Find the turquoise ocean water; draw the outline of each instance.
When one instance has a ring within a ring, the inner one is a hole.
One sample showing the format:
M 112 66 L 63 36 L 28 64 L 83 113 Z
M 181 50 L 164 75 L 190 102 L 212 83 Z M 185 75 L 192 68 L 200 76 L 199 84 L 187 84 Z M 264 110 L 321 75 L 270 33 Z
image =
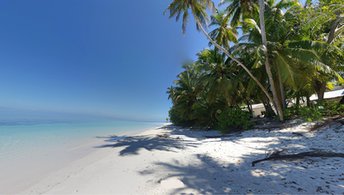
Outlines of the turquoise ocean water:
M 27 154 L 31 154 L 35 152 L 59 148 L 64 148 L 68 146 L 72 147 L 78 145 L 83 142 L 93 139 L 102 139 L 96 137 L 102 137 L 112 135 L 119 133 L 141 131 L 151 128 L 160 126 L 164 123 L 154 122 L 117 121 L 105 120 L 104 121 L 80 122 L 71 122 L 65 123 L 61 122 L 53 123 L 12 124 L 6 124 L 0 125 L 0 160 L 8 160 L 18 158 Z
M 133 134 L 137 132 L 162 126 L 163 122 L 142 122 L 102 120 L 104 121 L 72 122 L 59 122 L 41 123 L 37 122 L 23 123 L 0 123 L 0 194 L 5 193 L 10 193 L 13 189 L 13 185 L 18 186 L 17 188 L 24 189 L 45 176 L 49 173 L 65 166 L 72 161 L 79 159 L 91 152 L 102 149 L 98 147 L 103 143 L 107 136 L 118 135 Z

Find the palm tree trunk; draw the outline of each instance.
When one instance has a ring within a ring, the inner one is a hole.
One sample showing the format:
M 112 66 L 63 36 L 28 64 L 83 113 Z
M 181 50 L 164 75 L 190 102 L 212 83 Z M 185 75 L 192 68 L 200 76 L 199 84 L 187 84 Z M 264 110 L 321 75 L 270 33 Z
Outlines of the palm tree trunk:
M 328 44 L 331 44 L 335 37 L 335 34 L 337 27 L 341 21 L 342 19 L 343 21 L 343 17 L 341 17 L 339 13 L 337 13 L 336 18 L 336 19 L 332 24 L 330 28 L 330 30 L 327 41 Z
M 266 33 L 265 29 L 264 12 L 265 7 L 264 2 L 264 0 L 259 0 L 259 4 L 260 12 L 259 10 L 260 26 L 261 30 L 262 42 L 264 47 L 265 59 L 265 66 L 266 72 L 268 76 L 269 82 L 271 86 L 271 89 L 275 106 L 278 115 L 280 120 L 282 121 L 284 120 L 283 113 L 281 106 L 281 105 L 278 100 L 278 96 L 272 73 L 271 68 L 269 61 L 268 51 L 267 44 Z
M 296 114 L 299 114 L 300 102 L 300 96 L 301 95 L 297 94 L 296 101 Z
M 306 103 L 307 107 L 310 107 L 311 105 L 311 101 L 309 96 L 307 94 L 306 99 Z
M 281 76 L 279 69 L 278 70 L 278 77 L 279 85 L 281 100 L 281 102 L 283 110 L 285 110 L 287 107 L 286 99 L 285 94 L 285 92 Z
M 215 42 L 209 35 L 204 28 L 202 24 L 197 17 L 195 19 L 198 25 L 202 32 L 213 45 L 221 51 L 225 53 L 229 58 L 236 62 L 239 66 L 243 68 L 246 72 L 255 82 L 263 92 L 269 100 L 269 101 L 273 103 L 274 102 L 273 99 L 265 88 L 260 82 L 251 72 L 246 66 L 237 59 L 235 57 L 231 56 L 229 52 L 224 48 Z M 277 113 L 276 113 L 277 115 L 279 114 Z
M 323 81 L 316 80 L 315 83 L 315 87 L 318 98 L 318 102 L 322 102 L 324 98 L 324 94 L 326 90 L 326 83 L 327 82 Z
M 250 100 L 246 100 L 247 108 L 253 118 L 254 114 L 252 106 L 249 101 Z
M 260 100 L 264 103 L 263 104 L 265 109 L 265 117 L 272 117 L 274 113 L 274 112 L 273 108 L 272 108 L 270 103 L 263 99 Z
M 341 18 L 339 13 L 337 13 L 335 21 L 334 20 L 330 28 L 330 31 L 327 38 L 327 43 L 330 44 L 331 44 L 335 37 L 335 34 L 337 27 L 343 18 L 342 16 Z M 324 98 L 324 94 L 326 90 L 326 86 L 327 82 L 321 81 L 319 81 L 320 83 L 316 89 L 318 97 L 318 101 L 321 102 L 322 102 Z

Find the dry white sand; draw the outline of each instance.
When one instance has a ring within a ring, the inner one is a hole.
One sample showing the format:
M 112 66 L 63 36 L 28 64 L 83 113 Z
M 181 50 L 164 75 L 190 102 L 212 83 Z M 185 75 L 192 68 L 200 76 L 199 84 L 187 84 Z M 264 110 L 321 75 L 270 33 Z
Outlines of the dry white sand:
M 309 124 L 303 124 L 290 128 L 270 131 L 264 130 L 253 130 L 235 134 L 229 137 L 205 139 L 204 135 L 215 135 L 219 133 L 212 131 L 193 131 L 171 127 L 151 130 L 140 134 L 122 139 L 115 137 L 104 138 L 104 142 L 97 145 L 98 149 L 89 155 L 72 163 L 68 166 L 52 174 L 20 194 L 164 194 L 187 193 L 201 194 L 250 193 L 259 194 L 263 193 L 302 194 L 327 193 L 344 194 L 344 158 L 310 158 L 293 161 L 268 161 L 259 163 L 254 167 L 250 166 L 253 160 L 263 158 L 271 151 L 284 149 L 286 153 L 295 153 L 317 149 L 339 152 L 344 152 L 344 126 L 339 123 L 312 133 L 307 130 Z M 293 134 L 293 132 L 301 133 L 302 136 Z

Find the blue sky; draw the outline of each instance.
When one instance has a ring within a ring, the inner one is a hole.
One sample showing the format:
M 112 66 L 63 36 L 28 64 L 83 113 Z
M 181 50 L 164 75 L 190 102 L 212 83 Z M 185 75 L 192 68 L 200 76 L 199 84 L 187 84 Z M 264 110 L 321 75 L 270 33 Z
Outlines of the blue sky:
M 7 114 L 1 114 L 10 110 L 13 116 L 20 115 L 21 110 L 36 112 L 43 112 L 78 113 L 138 120 L 162 120 L 166 118 L 170 103 L 167 97 L 166 90 L 173 82 L 180 71 L 182 63 L 195 57 L 195 53 L 206 47 L 207 43 L 201 34 L 195 31 L 195 27 L 191 22 L 185 35 L 181 34 L 181 25 L 162 13 L 171 1 L 151 0 L 134 0 L 130 1 L 106 0 L 60 0 L 56 1 L 38 0 L 1 0 L 0 5 L 0 90 L 0 117 Z

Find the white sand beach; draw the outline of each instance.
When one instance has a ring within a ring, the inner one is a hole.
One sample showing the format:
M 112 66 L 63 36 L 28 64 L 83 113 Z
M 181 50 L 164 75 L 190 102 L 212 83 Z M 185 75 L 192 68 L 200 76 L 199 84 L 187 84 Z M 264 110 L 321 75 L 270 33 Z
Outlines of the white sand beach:
M 171 126 L 151 130 L 125 138 L 116 136 L 105 138 L 103 143 L 96 145 L 98 149 L 94 152 L 53 173 L 44 179 L 24 191 L 15 193 L 22 194 L 165 194 L 188 193 L 203 194 L 250 193 L 259 194 L 264 193 L 305 194 L 324 193 L 340 194 L 344 192 L 344 158 L 308 158 L 290 161 L 267 161 L 259 163 L 252 167 L 251 162 L 265 157 L 274 150 L 282 150 L 286 153 L 295 153 L 312 150 L 320 150 L 338 152 L 344 151 L 344 126 L 339 123 L 335 123 L 313 132 L 309 132 L 309 122 L 279 130 L 252 130 L 233 134 L 229 136 L 218 138 L 205 138 L 205 136 L 218 135 L 216 131 L 192 131 Z
M 118 195 L 221 194 L 344 194 L 344 0 L 220 0 L 101 1 L 93 0 L 57 0 L 53 1 L 1 0 L 0 5 L 0 181 L 0 195 Z

